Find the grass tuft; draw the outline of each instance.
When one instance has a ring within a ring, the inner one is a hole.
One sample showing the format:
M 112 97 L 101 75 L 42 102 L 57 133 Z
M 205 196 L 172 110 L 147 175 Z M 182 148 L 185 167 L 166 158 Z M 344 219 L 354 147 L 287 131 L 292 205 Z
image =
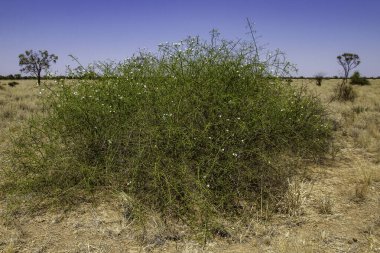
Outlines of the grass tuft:
M 332 214 L 333 212 L 333 203 L 330 197 L 328 196 L 324 196 L 318 200 L 317 205 L 318 212 L 321 214 Z
M 352 86 L 352 85 L 345 80 L 343 80 L 342 83 L 338 84 L 335 89 L 332 97 L 331 100 L 348 101 L 354 101 L 357 96 L 357 95 Z

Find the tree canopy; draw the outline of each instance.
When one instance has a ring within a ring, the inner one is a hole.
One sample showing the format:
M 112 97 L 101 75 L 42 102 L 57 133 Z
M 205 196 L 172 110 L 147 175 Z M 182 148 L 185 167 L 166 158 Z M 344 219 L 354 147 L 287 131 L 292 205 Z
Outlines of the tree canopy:
M 24 54 L 20 54 L 19 57 L 19 65 L 22 67 L 20 71 L 26 73 L 30 73 L 36 76 L 38 80 L 38 84 L 40 84 L 42 70 L 47 71 L 50 67 L 51 63 L 56 63 L 57 59 L 58 61 L 58 56 L 57 56 L 53 54 L 49 54 L 47 50 L 40 50 L 37 52 L 32 51 L 34 50 L 27 50 Z

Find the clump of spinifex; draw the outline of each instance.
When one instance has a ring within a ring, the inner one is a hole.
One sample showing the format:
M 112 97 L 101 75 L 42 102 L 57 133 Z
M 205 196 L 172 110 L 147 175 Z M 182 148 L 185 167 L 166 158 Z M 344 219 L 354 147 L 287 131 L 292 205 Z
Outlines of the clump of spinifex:
M 42 116 L 36 116 L 22 136 L 16 141 L 12 157 L 14 167 L 12 172 L 14 188 L 61 201 L 81 199 L 89 192 L 108 190 L 125 193 L 140 210 L 151 210 L 166 217 L 178 217 L 196 227 L 203 227 L 216 218 L 241 216 L 245 206 L 274 202 L 284 192 L 289 178 L 296 174 L 301 160 L 320 158 L 327 152 L 331 138 L 331 131 L 324 109 L 318 100 L 282 81 L 292 68 L 279 52 L 265 54 L 258 49 L 255 42 L 224 40 L 213 30 L 210 41 L 205 41 L 197 37 L 190 37 L 178 43 L 166 43 L 159 46 L 157 53 L 141 52 L 119 64 L 100 63 L 88 69 L 80 68 L 76 80 L 60 81 L 46 98 L 46 110 Z

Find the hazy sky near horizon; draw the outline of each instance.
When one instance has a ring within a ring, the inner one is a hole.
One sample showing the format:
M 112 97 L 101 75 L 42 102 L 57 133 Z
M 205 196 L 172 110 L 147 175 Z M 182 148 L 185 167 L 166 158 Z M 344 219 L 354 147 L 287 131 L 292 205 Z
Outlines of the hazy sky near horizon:
M 336 56 L 345 52 L 357 53 L 363 62 L 357 68 L 364 76 L 380 76 L 380 0 L 215 0 L 88 0 L 0 0 L 0 75 L 19 74 L 18 55 L 29 49 L 37 50 L 44 49 L 59 56 L 58 62 L 50 69 L 58 74 L 65 74 L 66 65 L 77 66 L 68 55 L 73 54 L 84 65 L 101 60 L 112 60 L 119 61 L 131 56 L 140 49 L 144 48 L 150 51 L 157 51 L 157 45 L 163 42 L 175 42 L 190 36 L 200 35 L 204 39 L 209 39 L 209 31 L 215 28 L 227 39 L 249 39 L 247 32 L 246 17 L 254 22 L 260 44 L 271 50 L 278 49 L 285 52 L 290 62 L 296 64 L 299 72 L 294 75 L 312 76 L 318 73 L 323 73 L 330 76 L 342 74 L 342 69 L 337 63 Z

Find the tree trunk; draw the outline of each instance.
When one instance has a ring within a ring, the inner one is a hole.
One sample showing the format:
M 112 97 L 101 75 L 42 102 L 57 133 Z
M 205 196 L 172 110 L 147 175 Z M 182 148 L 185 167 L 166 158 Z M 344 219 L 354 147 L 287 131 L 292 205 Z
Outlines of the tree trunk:
M 38 81 L 38 85 L 40 85 L 41 79 L 41 71 L 38 71 L 37 76 Z

